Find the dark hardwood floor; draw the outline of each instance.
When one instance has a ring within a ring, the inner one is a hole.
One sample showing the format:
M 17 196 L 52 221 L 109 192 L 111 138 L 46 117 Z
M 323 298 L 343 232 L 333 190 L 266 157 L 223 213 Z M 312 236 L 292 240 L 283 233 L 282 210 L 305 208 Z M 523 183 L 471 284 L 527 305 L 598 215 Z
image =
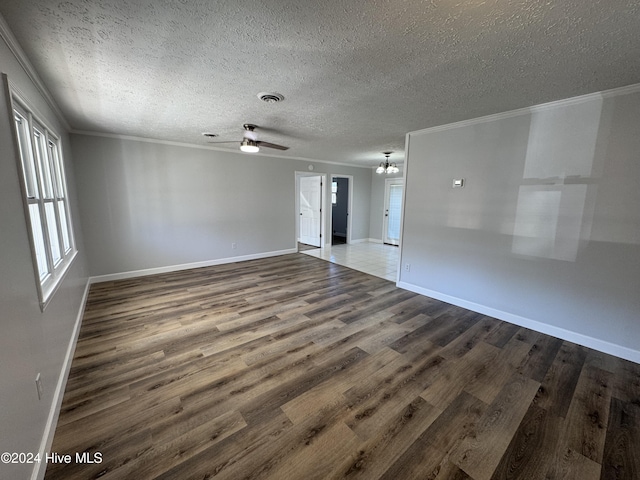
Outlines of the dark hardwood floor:
M 617 358 L 400 289 L 388 281 L 301 254 L 92 285 L 51 451 L 74 456 L 70 464 L 49 464 L 46 479 L 368 479 L 640 479 L 640 366 Z M 100 453 L 101 463 L 78 463 L 75 454 L 84 452 L 89 459 Z

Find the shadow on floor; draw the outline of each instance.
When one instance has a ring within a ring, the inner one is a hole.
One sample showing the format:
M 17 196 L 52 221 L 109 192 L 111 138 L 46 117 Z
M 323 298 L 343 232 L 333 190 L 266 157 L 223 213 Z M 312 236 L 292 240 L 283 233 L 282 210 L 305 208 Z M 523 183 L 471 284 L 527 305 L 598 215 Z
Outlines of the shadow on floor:
M 306 251 L 310 250 L 319 249 L 319 247 L 314 246 L 298 242 L 298 252 Z

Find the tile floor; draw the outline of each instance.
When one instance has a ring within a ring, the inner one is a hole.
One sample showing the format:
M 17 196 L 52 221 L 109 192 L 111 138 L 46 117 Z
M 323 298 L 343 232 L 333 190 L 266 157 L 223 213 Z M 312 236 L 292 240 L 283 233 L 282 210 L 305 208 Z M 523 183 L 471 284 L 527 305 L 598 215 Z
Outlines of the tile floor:
M 399 247 L 392 246 L 384 244 L 367 242 L 346 244 L 324 247 L 299 252 L 338 264 L 395 282 L 397 274 L 397 267 L 399 260 Z

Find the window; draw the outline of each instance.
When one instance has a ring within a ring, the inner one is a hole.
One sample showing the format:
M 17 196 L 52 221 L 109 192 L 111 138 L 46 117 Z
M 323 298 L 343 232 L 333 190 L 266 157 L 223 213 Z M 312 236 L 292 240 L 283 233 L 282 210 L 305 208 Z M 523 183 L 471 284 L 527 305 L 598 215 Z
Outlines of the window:
M 21 99 L 14 94 L 12 96 L 12 106 L 27 221 L 30 228 L 30 239 L 41 309 L 44 309 L 76 254 L 70 219 L 67 193 L 62 154 L 58 137 L 35 116 Z
M 337 199 L 338 185 L 337 181 L 332 181 L 331 188 L 331 192 L 332 204 L 335 205 L 337 204 Z

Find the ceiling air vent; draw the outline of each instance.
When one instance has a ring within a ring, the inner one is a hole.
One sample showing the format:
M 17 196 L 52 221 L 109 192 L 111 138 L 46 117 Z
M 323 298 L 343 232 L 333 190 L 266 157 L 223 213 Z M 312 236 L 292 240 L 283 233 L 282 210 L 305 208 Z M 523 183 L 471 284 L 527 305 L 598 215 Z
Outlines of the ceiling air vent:
M 278 93 L 272 93 L 262 92 L 257 94 L 258 98 L 263 101 L 267 103 L 276 103 L 281 101 L 284 100 L 284 96 Z

